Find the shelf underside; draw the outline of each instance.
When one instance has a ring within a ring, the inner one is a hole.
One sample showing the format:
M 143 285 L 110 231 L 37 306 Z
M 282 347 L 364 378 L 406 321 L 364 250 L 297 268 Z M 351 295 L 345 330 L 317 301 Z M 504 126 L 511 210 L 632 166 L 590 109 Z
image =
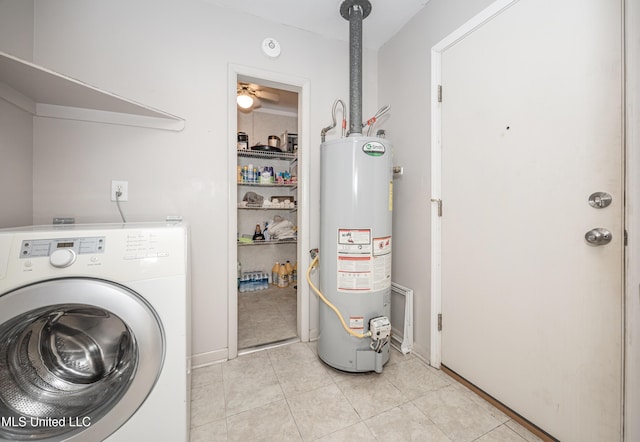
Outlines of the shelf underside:
M 88 121 L 180 131 L 185 127 L 185 121 L 178 117 L 119 96 L 5 53 L 0 51 L 0 97 L 35 116 Z

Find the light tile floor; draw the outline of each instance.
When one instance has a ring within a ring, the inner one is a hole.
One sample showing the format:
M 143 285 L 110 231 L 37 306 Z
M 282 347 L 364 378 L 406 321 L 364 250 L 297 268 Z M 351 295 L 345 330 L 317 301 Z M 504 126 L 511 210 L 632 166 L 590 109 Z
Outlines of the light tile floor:
M 296 337 L 297 315 L 296 302 L 297 290 L 292 286 L 281 288 L 270 285 L 269 289 L 251 292 L 238 293 L 238 349 L 243 349 Z
M 411 355 L 404 355 L 394 350 L 382 373 L 351 374 L 338 371 L 321 362 L 317 356 L 315 343 L 297 343 L 241 356 L 233 360 L 194 370 L 192 380 L 191 441 L 357 441 L 368 440 L 391 441 L 448 441 L 508 442 L 539 441 L 541 440 L 462 385 Z

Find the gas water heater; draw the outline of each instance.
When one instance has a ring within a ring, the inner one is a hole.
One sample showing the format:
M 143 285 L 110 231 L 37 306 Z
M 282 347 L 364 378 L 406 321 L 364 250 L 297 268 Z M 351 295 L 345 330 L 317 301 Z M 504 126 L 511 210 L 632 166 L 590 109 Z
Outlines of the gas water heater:
M 327 364 L 341 370 L 352 372 L 380 371 L 389 358 L 391 284 L 393 173 L 391 144 L 385 139 L 361 134 L 366 125 L 370 131 L 376 119 L 390 108 L 382 108 L 376 116 L 363 124 L 361 104 L 362 86 L 362 21 L 372 11 L 369 0 L 344 0 L 340 13 L 350 23 L 350 127 L 348 136 L 344 137 L 346 122 L 343 118 L 343 138 L 325 141 L 326 132 L 336 126 L 336 104 L 333 109 L 333 125 L 323 129 L 321 148 L 320 256 L 319 291 L 311 281 L 308 274 L 318 262 L 317 257 L 307 273 L 308 282 L 322 300 L 319 309 L 318 355 Z
M 351 372 L 380 371 L 389 358 L 389 349 L 391 285 L 393 165 L 391 159 L 391 145 L 382 138 L 353 136 L 325 142 L 321 145 L 321 187 L 320 250 L 321 255 L 320 290 L 331 304 L 339 310 L 352 334 L 346 332 L 337 315 L 324 303 L 320 304 L 319 323 L 318 354 L 323 361 L 336 368 Z

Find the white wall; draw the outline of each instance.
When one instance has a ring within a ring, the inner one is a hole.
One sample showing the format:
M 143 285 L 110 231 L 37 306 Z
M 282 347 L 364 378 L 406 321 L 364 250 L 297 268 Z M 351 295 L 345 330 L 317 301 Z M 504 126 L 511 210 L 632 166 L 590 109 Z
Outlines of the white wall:
M 34 27 L 33 22 L 34 0 L 0 0 L 0 50 L 26 60 L 32 60 L 33 54 L 33 33 Z
M 14 227 L 32 224 L 32 194 L 33 190 L 32 181 L 33 147 L 33 119 L 31 115 L 0 98 L 0 202 L 1 206 L 0 213 L 0 228 Z
M 399 33 L 380 49 L 378 56 L 379 72 L 379 88 L 378 95 L 380 104 L 392 105 L 391 116 L 385 126 L 387 136 L 394 144 L 394 164 L 404 166 L 404 174 L 394 180 L 394 200 L 393 281 L 414 289 L 414 351 L 428 360 L 430 347 L 430 208 L 431 204 L 430 171 L 430 102 L 431 48 L 437 43 L 491 3 L 491 0 L 430 0 L 422 11 L 415 16 Z
M 0 212 L 0 229 L 32 224 L 33 188 L 32 184 L 33 152 L 33 119 L 31 115 L 0 98 L 0 203 L 2 208 Z M 28 60 L 32 60 L 33 52 L 33 1 L 24 1 L 0 0 L 0 51 Z
M 49 222 L 53 216 L 75 216 L 77 222 L 120 221 L 117 209 L 109 199 L 110 180 L 129 180 L 129 201 L 122 204 L 128 221 L 161 220 L 170 214 L 180 214 L 192 227 L 193 319 L 193 353 L 201 356 L 200 361 L 227 357 L 227 308 L 228 242 L 236 238 L 227 238 L 229 209 L 235 210 L 236 201 L 228 202 L 229 182 L 235 183 L 236 170 L 229 170 L 229 152 L 236 148 L 236 139 L 228 139 L 228 112 L 228 64 L 237 64 L 309 79 L 310 85 L 311 123 L 311 146 L 299 146 L 310 150 L 311 164 L 319 164 L 319 132 L 330 120 L 331 105 L 336 97 L 348 98 L 348 43 L 322 38 L 307 32 L 246 16 L 195 0 L 151 0 L 95 2 L 81 0 L 35 1 L 35 62 L 103 89 L 185 118 L 186 130 L 177 133 L 158 130 L 40 118 L 36 118 L 34 132 L 34 219 L 36 223 Z M 374 114 L 376 109 L 377 65 L 374 53 L 364 52 L 364 115 Z M 311 244 L 315 247 L 318 241 L 319 175 L 312 169 L 310 178 Z M 277 38 L 283 53 L 275 60 L 261 54 L 260 44 L 265 37 Z M 312 301 L 311 319 L 317 316 L 317 305 Z
M 275 135 L 281 138 L 281 143 L 285 144 L 287 140 L 282 140 L 282 136 L 285 131 L 288 133 L 297 133 L 298 127 L 298 119 L 295 114 L 275 111 L 263 110 L 258 109 L 248 113 L 238 112 L 237 126 L 239 131 L 244 132 L 249 136 L 249 146 L 260 144 L 267 145 L 269 135 Z

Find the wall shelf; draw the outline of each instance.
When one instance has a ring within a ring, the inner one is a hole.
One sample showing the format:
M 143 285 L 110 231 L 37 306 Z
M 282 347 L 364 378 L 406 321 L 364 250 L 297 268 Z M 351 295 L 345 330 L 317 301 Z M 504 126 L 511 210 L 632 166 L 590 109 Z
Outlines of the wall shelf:
M 270 151 L 262 150 L 255 150 L 248 149 L 244 150 L 238 150 L 237 153 L 238 157 L 252 158 L 273 159 L 288 160 L 293 161 L 297 159 L 297 153 L 285 152 Z
M 265 184 L 259 183 L 255 183 L 237 182 L 238 186 L 262 187 L 270 187 L 289 188 L 293 188 L 297 187 L 297 183 L 286 184 L 270 183 Z
M 274 245 L 297 244 L 297 239 L 285 239 L 283 240 L 258 240 L 250 242 L 246 242 L 238 241 L 237 244 L 239 246 L 255 246 Z
M 296 212 L 297 208 L 272 207 L 238 207 L 238 210 L 249 210 L 270 211 L 281 211 Z
M 76 120 L 180 131 L 185 127 L 184 119 L 121 97 L 3 52 L 0 52 L 0 97 L 35 116 Z

